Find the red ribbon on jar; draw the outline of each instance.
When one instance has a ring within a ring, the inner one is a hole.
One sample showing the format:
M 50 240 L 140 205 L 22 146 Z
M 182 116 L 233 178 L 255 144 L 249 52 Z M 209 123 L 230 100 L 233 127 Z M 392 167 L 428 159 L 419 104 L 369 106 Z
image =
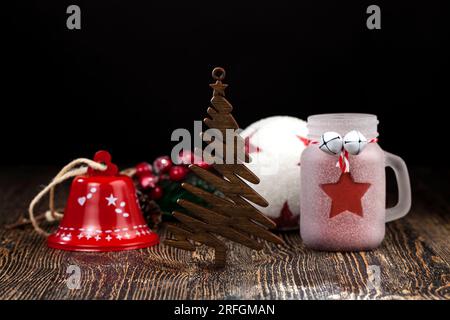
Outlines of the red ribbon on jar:
M 330 131 L 325 133 L 321 135 L 320 141 L 311 141 L 307 144 L 315 144 L 319 145 L 319 149 L 330 155 L 339 155 L 339 158 L 336 164 L 336 167 L 339 167 L 343 173 L 347 173 L 350 171 L 349 154 L 356 155 L 360 154 L 368 143 L 373 143 L 378 142 L 378 138 L 373 138 L 369 140 L 366 139 L 362 133 L 356 130 L 353 130 L 349 132 L 342 138 L 338 133 Z

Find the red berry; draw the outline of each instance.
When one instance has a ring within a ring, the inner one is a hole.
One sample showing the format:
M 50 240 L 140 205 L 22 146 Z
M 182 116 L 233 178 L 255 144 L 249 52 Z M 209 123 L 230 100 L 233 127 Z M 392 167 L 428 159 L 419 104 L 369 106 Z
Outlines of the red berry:
M 184 150 L 182 150 L 179 155 L 178 158 L 178 164 L 188 165 L 193 164 L 195 164 L 200 167 L 205 169 L 209 169 L 210 165 L 205 162 L 201 160 L 201 156 L 196 156 L 193 152 Z
M 158 177 L 151 174 L 147 175 L 141 176 L 139 178 L 139 185 L 144 189 L 154 188 L 158 182 L 159 180 L 159 178 Z
M 174 181 L 178 181 L 183 180 L 186 176 L 189 170 L 185 167 L 176 165 L 178 166 L 174 166 L 170 169 L 169 174 L 170 180 Z
M 190 151 L 186 150 L 182 150 L 179 154 L 177 160 L 178 164 L 187 165 L 192 164 L 194 161 L 194 153 L 193 153 Z
M 154 162 L 153 165 L 156 173 L 163 173 L 168 172 L 171 167 L 172 167 L 172 163 L 171 159 L 167 156 L 160 156 L 162 157 L 158 157 Z
M 152 174 L 153 171 L 151 166 L 150 164 L 146 162 L 143 162 L 136 165 L 136 176 L 140 177 L 146 175 Z
M 150 196 L 153 200 L 157 200 L 161 198 L 162 198 L 163 194 L 163 190 L 160 186 L 155 186 L 152 190 L 151 189 Z
M 195 163 L 195 164 L 200 167 L 207 170 L 211 167 L 211 165 L 205 162 L 201 161 L 197 163 Z

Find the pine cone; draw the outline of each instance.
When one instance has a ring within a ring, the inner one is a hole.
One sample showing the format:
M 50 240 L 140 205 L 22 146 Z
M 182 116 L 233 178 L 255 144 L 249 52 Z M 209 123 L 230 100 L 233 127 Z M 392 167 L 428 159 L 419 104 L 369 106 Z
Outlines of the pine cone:
M 160 209 L 159 205 L 146 194 L 141 191 L 142 190 L 137 190 L 137 194 L 140 206 L 144 216 L 150 228 L 154 230 L 157 230 L 162 220 L 162 212 Z

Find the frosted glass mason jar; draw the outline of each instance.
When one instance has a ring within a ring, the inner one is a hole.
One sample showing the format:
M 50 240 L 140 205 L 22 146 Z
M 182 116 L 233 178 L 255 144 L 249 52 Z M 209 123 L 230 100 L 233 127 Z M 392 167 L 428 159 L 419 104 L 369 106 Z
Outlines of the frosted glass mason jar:
M 411 195 L 409 177 L 406 165 L 402 159 L 381 149 L 377 142 L 367 144 L 361 153 L 357 155 L 349 155 L 350 173 L 344 173 L 336 164 L 338 160 L 338 155 L 330 155 L 319 149 L 319 144 L 310 144 L 303 152 L 301 158 L 301 199 L 300 232 L 305 245 L 313 249 L 335 251 L 354 251 L 374 249 L 381 244 L 385 234 L 385 223 L 403 217 L 408 213 L 411 203 Z M 331 131 L 337 132 L 343 137 L 352 130 L 358 130 L 369 140 L 378 136 L 377 127 L 378 121 L 376 115 L 362 114 L 347 114 L 343 113 L 314 115 L 309 117 L 307 123 L 310 141 L 319 141 L 322 134 Z M 386 196 L 385 169 L 387 165 L 394 170 L 398 186 L 399 200 L 394 207 L 386 209 Z

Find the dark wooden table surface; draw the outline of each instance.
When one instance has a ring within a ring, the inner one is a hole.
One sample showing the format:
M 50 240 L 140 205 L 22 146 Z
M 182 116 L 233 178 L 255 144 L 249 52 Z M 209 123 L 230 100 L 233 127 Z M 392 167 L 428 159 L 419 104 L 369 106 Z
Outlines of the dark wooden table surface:
M 2 167 L 0 174 L 0 299 L 450 299 L 450 187 L 450 171 L 414 168 L 411 172 L 413 195 L 413 208 L 407 218 L 388 224 L 385 239 L 381 247 L 373 252 L 341 253 L 315 252 L 304 248 L 298 232 L 282 233 L 286 246 L 266 244 L 263 251 L 257 252 L 228 242 L 230 250 L 227 267 L 222 270 L 215 270 L 209 267 L 212 252 L 207 249 L 201 249 L 192 256 L 187 252 L 161 245 L 147 249 L 112 253 L 75 253 L 48 249 L 44 239 L 28 228 L 16 230 L 6 230 L 3 226 L 16 220 L 18 216 L 25 213 L 30 200 L 56 172 L 58 168 L 30 167 Z M 68 289 L 68 265 L 79 265 L 81 272 L 80 289 Z M 59 202 L 63 205 L 64 191 L 59 196 Z M 161 238 L 166 235 L 162 229 Z M 377 269 L 380 275 L 378 283 Z

